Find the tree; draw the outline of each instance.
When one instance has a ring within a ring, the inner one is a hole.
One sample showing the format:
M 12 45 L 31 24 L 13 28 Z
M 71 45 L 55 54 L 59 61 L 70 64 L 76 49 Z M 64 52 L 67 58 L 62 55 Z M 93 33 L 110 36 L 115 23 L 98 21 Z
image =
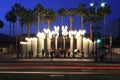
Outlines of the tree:
M 45 9 L 43 15 L 44 20 L 47 21 L 48 25 L 48 29 L 50 29 L 50 25 L 51 21 L 55 21 L 56 19 L 56 14 L 54 10 L 50 9 Z
M 106 20 L 107 14 L 108 16 L 111 12 L 111 6 L 109 4 L 105 4 L 105 6 L 101 7 L 100 6 L 99 13 L 100 14 L 104 17 L 104 44 L 105 46 L 106 38 Z
M 71 17 L 69 18 L 70 22 L 70 30 L 72 30 L 73 23 L 72 25 L 73 21 L 73 16 L 74 16 L 76 12 L 76 8 L 71 8 L 67 10 L 67 14 Z
M 44 8 L 39 2 L 34 8 L 35 16 L 39 17 L 38 18 L 38 32 L 40 28 L 40 31 L 42 31 L 40 25 L 40 21 L 42 18 Z
M 10 26 L 9 31 L 9 35 L 11 35 L 11 12 L 10 11 L 6 13 L 5 17 L 8 22 L 9 20 Z
M 100 32 L 97 32 L 98 31 L 97 29 L 99 29 L 102 20 L 102 15 L 99 13 L 99 11 L 98 11 L 99 9 L 97 9 L 97 12 L 95 7 L 90 7 L 90 8 L 88 8 L 88 10 L 87 10 L 87 15 L 85 19 L 85 22 L 89 22 L 90 23 L 90 38 L 93 39 L 93 33 L 95 34 L 96 33 L 96 34 Z M 93 30 L 95 31 L 93 32 Z M 99 26 L 98 26 L 99 23 Z M 95 23 L 93 24 L 93 23 Z M 94 24 L 95 24 L 95 25 Z M 97 33 L 96 32 L 97 32 Z
M 10 23 L 9 35 L 11 36 L 11 23 L 13 23 L 13 35 L 14 33 L 14 24 L 16 21 L 16 15 L 15 17 L 14 13 L 12 9 L 11 11 L 7 12 L 5 16 L 6 20 L 10 22 Z
M 23 18 L 26 13 L 26 8 L 22 7 L 21 8 L 19 15 L 19 19 L 21 22 L 22 16 Z M 20 22 L 21 32 L 21 36 L 23 34 L 22 29 L 23 31 L 23 26 Z
M 16 23 L 16 37 L 18 33 L 18 22 L 21 11 L 22 6 L 20 5 L 22 4 L 16 3 L 12 6 L 12 9 L 14 13 L 14 15 L 15 15 L 17 20 Z
M 83 29 L 84 25 L 84 21 L 83 21 L 85 16 L 87 16 L 87 9 L 85 4 L 80 4 L 77 9 L 76 15 L 77 14 L 80 18 L 81 16 L 81 29 Z
M 17 20 L 16 23 L 16 51 L 17 49 L 17 41 L 18 29 L 18 22 L 21 10 L 22 6 L 20 5 L 22 4 L 16 3 L 12 6 L 13 13 L 14 11 L 14 15 L 15 15 Z
M 30 26 L 34 23 L 35 24 L 37 20 L 34 14 L 34 11 L 30 9 L 28 11 L 27 9 L 25 15 L 21 18 L 21 22 L 20 22 L 22 26 L 27 26 L 28 30 L 28 37 L 30 37 Z
M 60 8 L 58 11 L 58 15 L 61 16 L 61 27 L 63 24 L 64 15 L 65 17 L 66 15 L 67 14 L 65 9 L 64 8 Z
M 0 28 L 3 28 L 4 24 L 2 20 L 0 20 Z

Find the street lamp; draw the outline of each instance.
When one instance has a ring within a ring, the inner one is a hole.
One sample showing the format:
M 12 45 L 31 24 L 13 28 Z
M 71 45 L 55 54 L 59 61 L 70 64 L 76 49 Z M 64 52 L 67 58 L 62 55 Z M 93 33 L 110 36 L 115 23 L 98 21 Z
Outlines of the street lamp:
M 95 7 L 99 6 L 98 5 L 97 1 L 95 2 L 91 2 L 90 5 L 92 8 L 94 6 Z M 103 7 L 105 6 L 106 2 L 102 2 L 101 4 L 100 2 L 100 6 Z
M 91 2 L 90 5 L 91 7 L 95 7 L 95 20 L 98 20 L 97 19 L 97 11 L 99 4 L 100 6 L 101 7 L 105 7 L 106 2 L 100 2 L 102 3 L 98 4 L 97 0 L 95 2 Z M 98 27 L 97 29 L 98 25 L 96 21 L 95 22 L 96 29 L 95 27 L 96 31 L 98 31 Z M 104 29 L 104 38 L 105 36 L 105 28 Z M 105 27 L 105 23 L 104 26 Z M 105 42 L 105 41 L 104 40 L 104 42 Z
M 92 45 L 92 40 L 88 38 L 86 39 L 87 41 L 87 57 L 88 55 L 88 58 L 91 53 L 91 48 L 93 48 Z
M 104 7 L 106 3 L 104 2 L 102 2 L 101 5 L 101 7 Z
M 50 47 L 50 39 L 52 38 L 52 34 L 50 30 L 51 29 L 44 29 L 45 37 L 45 44 L 44 48 L 46 52 L 46 56 L 48 56 L 49 51 Z
M 34 37 L 32 38 L 31 39 L 31 52 L 33 53 L 32 56 L 33 57 L 37 57 L 37 39 L 38 38 Z
M 83 30 L 79 30 L 79 32 L 82 38 L 81 43 L 81 49 L 82 57 L 84 57 L 83 46 L 83 38 L 86 32 L 86 30 L 82 29 Z
M 70 44 L 70 50 L 71 56 L 72 54 L 74 58 L 75 56 L 74 51 L 75 47 L 74 43 L 75 45 L 74 41 L 75 43 L 75 38 L 77 31 L 76 30 L 72 31 L 69 31 Z
M 93 3 L 94 2 L 90 3 L 91 8 L 92 7 L 95 7 L 95 15 L 97 20 L 97 13 L 98 5 L 101 5 L 99 6 L 104 7 L 106 3 L 107 2 L 103 2 L 99 4 L 97 2 L 97 0 Z M 104 25 L 104 46 L 105 44 L 105 23 Z M 97 41 L 96 39 L 96 46 L 98 42 L 98 44 L 102 41 L 98 39 Z M 95 28 L 96 30 L 97 33 L 99 31 L 97 30 L 98 28 Z M 97 27 L 98 23 L 97 25 L 97 22 L 95 23 L 96 27 Z M 96 49 L 94 47 L 94 51 L 95 50 L 97 51 L 97 47 Z M 96 35 L 95 37 L 97 37 Z M 94 41 L 95 41 L 95 40 L 94 39 Z M 95 54 L 96 54 L 96 53 L 95 52 Z
M 27 48 L 26 50 L 27 46 L 27 43 L 22 41 L 20 42 L 21 46 L 21 57 L 25 57 L 25 56 L 27 52 Z
M 37 33 L 38 41 L 38 46 L 37 44 L 38 48 L 38 55 L 36 56 L 40 57 L 38 56 L 42 57 L 42 51 L 44 48 L 44 44 L 45 34 L 43 32 L 39 32 Z
M 32 50 L 31 49 L 31 38 L 27 38 L 27 36 L 25 39 L 27 42 L 26 41 L 27 45 L 27 52 L 26 57 L 30 56 L 29 52 L 30 54 Z M 32 56 L 31 55 L 31 57 L 32 57 Z
M 67 29 L 69 28 L 66 26 L 62 26 L 62 30 L 63 42 L 63 48 L 65 51 L 65 45 L 66 47 L 65 42 L 66 37 L 67 38 L 68 33 Z
M 59 35 L 59 26 L 54 26 L 54 30 L 52 31 L 52 35 L 55 39 L 55 50 L 57 50 L 57 39 Z

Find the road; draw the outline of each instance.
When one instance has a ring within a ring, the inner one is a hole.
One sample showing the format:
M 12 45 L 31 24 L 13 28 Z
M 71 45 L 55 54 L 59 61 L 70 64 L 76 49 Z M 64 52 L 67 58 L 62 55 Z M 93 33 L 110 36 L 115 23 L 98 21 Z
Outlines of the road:
M 38 61 L 40 62 L 32 61 L 33 62 L 26 61 L 28 62 L 24 61 L 15 61 L 11 62 L 1 62 L 0 65 L 0 73 L 2 73 L 6 71 L 11 72 L 15 72 L 13 71 L 20 72 L 18 71 L 23 72 L 69 72 L 73 73 L 84 72 L 88 71 L 86 72 L 92 72 L 99 71 L 99 72 L 103 71 L 107 71 L 106 73 L 112 73 L 108 71 L 116 71 L 118 72 L 116 73 L 120 73 L 120 64 L 118 63 L 119 64 L 109 63 L 84 63 L 86 62 L 82 63 L 73 61 L 74 62 L 70 61 L 64 61 L 66 62 L 57 61 Z
M 83 63 L 72 61 L 74 62 L 68 61 L 63 62 L 55 61 L 38 61 L 40 62 L 32 61 L 33 62 L 26 61 L 28 62 L 20 61 L 15 61 L 13 62 L 1 62 L 0 65 L 0 80 L 89 80 L 120 80 L 120 64 L 108 63 Z

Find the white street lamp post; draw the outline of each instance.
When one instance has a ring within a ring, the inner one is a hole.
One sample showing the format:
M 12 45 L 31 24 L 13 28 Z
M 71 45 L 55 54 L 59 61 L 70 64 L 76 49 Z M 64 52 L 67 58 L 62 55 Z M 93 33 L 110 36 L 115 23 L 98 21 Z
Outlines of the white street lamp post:
M 82 39 L 81 38 L 80 31 L 77 31 L 76 36 L 77 41 L 76 46 L 77 44 L 77 49 L 79 52 L 79 54 L 78 54 L 80 57 L 81 45 L 81 41 Z
M 44 44 L 45 34 L 42 32 L 38 32 L 37 36 L 38 38 L 38 58 L 39 56 L 42 57 L 42 51 L 44 48 Z
M 26 57 L 28 57 L 29 56 L 30 58 L 30 54 L 29 54 L 31 51 L 31 38 L 26 38 L 24 39 L 28 42 L 26 42 L 27 50 Z
M 35 37 L 33 38 L 31 38 L 31 50 L 32 48 L 31 52 L 33 53 L 32 57 L 37 57 L 37 38 Z
M 68 34 L 68 30 L 67 32 L 68 27 L 66 26 L 62 26 L 62 30 L 63 40 L 63 47 L 64 51 L 65 49 L 66 44 L 65 46 L 65 40 Z
M 21 57 L 25 57 L 25 56 L 27 52 L 26 42 L 21 41 L 20 43 L 21 45 Z
M 70 53 L 74 58 L 75 56 L 74 51 L 75 47 L 74 42 L 76 41 L 74 41 L 77 31 L 76 30 L 74 31 L 69 31 L 70 44 Z
M 84 57 L 83 46 L 83 37 L 86 32 L 85 30 L 79 30 L 80 33 L 82 38 L 81 43 L 81 49 L 82 57 Z
M 46 52 L 47 57 L 48 55 L 48 54 L 50 50 L 51 46 L 50 47 L 51 43 L 52 34 L 50 30 L 51 29 L 44 29 L 45 37 L 45 44 L 44 48 Z
M 52 31 L 52 35 L 55 39 L 55 50 L 57 50 L 57 45 L 58 47 L 57 40 L 57 39 L 59 35 L 59 26 L 54 26 L 54 30 Z

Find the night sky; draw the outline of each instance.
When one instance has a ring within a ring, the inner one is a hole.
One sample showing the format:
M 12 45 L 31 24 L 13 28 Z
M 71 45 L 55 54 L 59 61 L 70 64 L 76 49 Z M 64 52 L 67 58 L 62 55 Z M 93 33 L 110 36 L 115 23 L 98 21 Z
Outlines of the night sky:
M 24 7 L 29 9 L 33 9 L 36 4 L 40 3 L 46 8 L 50 8 L 56 10 L 56 11 L 60 9 L 61 8 L 66 8 L 64 9 L 73 8 L 79 7 L 77 6 L 81 3 L 84 3 L 88 5 L 88 7 L 90 2 L 94 2 L 96 0 L 0 0 L 0 21 L 1 19 L 4 23 L 4 28 L 2 29 L 0 29 L 0 32 L 6 34 L 10 33 L 9 32 L 9 22 L 7 22 L 5 18 L 5 14 L 10 10 L 11 10 L 11 6 L 15 4 L 13 3 L 19 3 L 24 6 Z M 104 1 L 111 5 L 112 11 L 111 16 L 110 14 L 107 18 L 107 27 L 109 27 L 109 23 L 114 20 L 120 17 L 120 0 L 98 0 L 98 3 L 102 2 L 103 1 Z M 80 23 L 79 23 L 80 21 L 78 17 L 76 16 L 75 15 L 73 25 L 73 29 L 79 29 L 80 27 Z M 50 26 L 53 27 L 53 25 L 60 25 L 61 21 L 60 23 L 60 18 L 57 18 L 57 21 L 53 24 Z M 68 25 L 69 27 L 69 17 L 67 16 L 64 21 L 65 21 L 64 24 L 64 25 Z M 31 32 L 33 33 L 37 32 L 37 28 L 38 27 L 34 28 Z M 88 25 L 86 25 L 84 26 L 88 33 L 89 33 Z M 42 27 L 45 28 L 48 26 L 46 24 L 42 24 Z M 25 30 L 23 31 L 27 33 L 27 29 L 23 29 Z

